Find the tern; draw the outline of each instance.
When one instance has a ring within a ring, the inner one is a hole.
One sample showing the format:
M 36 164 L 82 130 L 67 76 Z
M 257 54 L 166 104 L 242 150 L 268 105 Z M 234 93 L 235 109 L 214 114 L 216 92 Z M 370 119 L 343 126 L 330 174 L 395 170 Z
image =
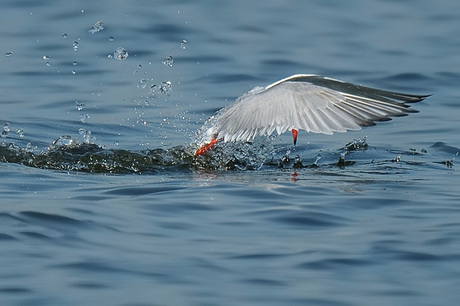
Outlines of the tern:
M 331 135 L 335 132 L 345 132 L 349 130 L 359 130 L 364 126 L 372 126 L 378 121 L 389 121 L 391 117 L 404 116 L 418 111 L 411 108 L 407 103 L 413 103 L 422 101 L 430 95 L 417 95 L 393 92 L 362 86 L 323 76 L 311 74 L 296 74 L 278 81 L 265 87 L 256 87 L 235 100 L 231 105 L 220 110 L 215 115 L 208 119 L 204 136 L 195 154 L 197 156 L 204 154 L 220 141 L 227 142 L 249 142 L 260 136 L 269 136 L 275 132 L 279 135 L 291 130 L 294 146 L 297 141 L 298 130 Z

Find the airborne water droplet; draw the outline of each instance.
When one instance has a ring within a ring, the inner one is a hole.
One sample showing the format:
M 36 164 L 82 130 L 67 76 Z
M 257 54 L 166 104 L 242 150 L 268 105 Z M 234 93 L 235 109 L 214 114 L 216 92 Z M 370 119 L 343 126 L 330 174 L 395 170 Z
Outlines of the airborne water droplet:
M 2 139 L 3 138 L 6 138 L 11 129 L 10 126 L 10 125 L 8 122 L 4 124 L 3 130 L 1 134 Z
M 74 144 L 75 144 L 75 142 L 70 135 L 64 135 L 55 140 L 51 143 L 51 148 L 55 147 L 70 146 Z
M 91 131 L 87 130 L 83 128 L 80 128 L 79 130 L 79 134 L 82 135 L 83 141 L 85 143 L 89 143 L 87 144 L 91 143 L 92 139 L 91 135 Z
M 84 103 L 79 103 L 77 100 L 76 103 L 76 109 L 79 111 L 83 110 L 83 109 L 85 105 Z
M 50 57 L 45 55 L 44 57 L 43 55 L 43 60 L 44 60 L 46 65 L 49 66 L 51 66 L 50 62 L 51 58 Z
M 159 88 L 159 92 L 163 94 L 167 95 L 171 94 L 172 90 L 172 83 L 169 81 L 165 81 L 167 82 L 162 82 Z
M 171 56 L 169 56 L 162 62 L 163 64 L 164 65 L 168 67 L 173 67 L 173 56 L 169 55 Z
M 119 47 L 114 51 L 113 55 L 113 59 L 114 58 L 118 60 L 123 60 L 127 59 L 129 55 L 126 49 L 122 48 L 123 47 Z
M 104 29 L 103 22 L 101 21 L 99 21 L 95 23 L 88 32 L 91 34 L 94 34 L 103 30 Z
M 80 120 L 82 123 L 86 123 L 87 119 L 91 118 L 90 117 L 90 115 L 88 114 L 84 114 L 80 115 Z
M 19 129 L 15 132 L 20 136 L 18 137 L 23 138 L 24 136 L 24 130 L 23 129 Z

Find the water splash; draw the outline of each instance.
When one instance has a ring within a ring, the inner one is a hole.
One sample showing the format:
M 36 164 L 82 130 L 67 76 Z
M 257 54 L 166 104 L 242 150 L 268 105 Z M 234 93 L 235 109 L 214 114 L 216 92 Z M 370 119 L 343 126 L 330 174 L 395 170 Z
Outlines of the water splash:
M 344 148 L 346 151 L 363 150 L 367 149 L 368 147 L 368 145 L 366 141 L 366 138 L 357 138 L 359 139 L 354 139 L 354 140 L 346 144 Z
M 180 48 L 183 50 L 185 50 L 187 47 L 187 42 L 188 44 L 187 40 L 183 39 L 180 44 Z
M 105 149 L 94 144 L 80 143 L 67 135 L 63 135 L 54 141 L 46 150 L 36 154 L 34 152 L 36 149 L 32 145 L 22 148 L 14 144 L 0 145 L 0 160 L 4 162 L 15 163 L 37 168 L 70 171 L 78 171 L 96 173 L 156 173 L 160 171 L 164 171 L 166 166 L 169 170 L 178 169 L 182 172 L 189 167 L 192 162 L 193 157 L 188 150 L 183 147 L 176 147 L 166 150 L 162 149 L 148 150 L 136 153 L 124 150 L 111 150 Z
M 272 143 L 268 137 L 260 137 L 251 142 L 241 143 L 243 142 L 234 143 L 230 142 L 226 143 L 222 142 L 217 143 L 208 153 L 197 157 L 195 160 L 195 166 L 200 169 L 225 170 L 258 170 L 268 161 L 272 160 L 275 154 L 275 150 Z
M 426 154 L 415 154 L 411 151 L 401 151 L 395 160 L 379 154 L 395 154 L 383 148 L 376 156 L 375 149 L 370 152 L 362 151 L 348 151 L 343 148 L 335 151 L 321 149 L 319 154 L 313 150 L 301 150 L 297 147 L 286 150 L 285 146 L 274 147 L 273 142 L 273 137 L 259 137 L 251 142 L 245 142 L 230 143 L 219 142 L 206 154 L 195 157 L 196 144 L 175 147 L 168 149 L 159 148 L 136 152 L 115 148 L 108 149 L 95 144 L 96 140 L 91 131 L 81 128 L 79 132 L 81 139 L 74 138 L 69 135 L 64 135 L 56 139 L 45 149 L 40 150 L 29 142 L 23 148 L 14 143 L 0 142 L 0 162 L 15 163 L 36 168 L 103 173 L 156 173 L 160 171 L 197 171 L 258 170 L 263 168 L 296 169 L 330 169 L 337 168 L 344 169 L 349 166 L 356 165 L 355 161 L 345 159 L 351 157 L 355 160 L 361 156 L 359 166 L 380 173 L 390 173 L 395 169 L 394 165 L 396 161 L 402 166 L 431 166 L 426 161 Z M 431 163 L 447 165 L 450 170 L 454 164 L 455 157 L 446 162 L 444 158 Z M 5 135 L 11 128 L 8 123 L 4 128 Z M 313 161 L 312 163 L 305 162 L 301 159 Z M 401 154 L 407 157 L 402 161 Z M 291 157 L 292 152 L 296 152 L 295 156 Z M 420 157 L 421 161 L 413 160 Z M 324 161 L 319 166 L 319 160 Z M 398 172 L 402 168 L 397 166 Z

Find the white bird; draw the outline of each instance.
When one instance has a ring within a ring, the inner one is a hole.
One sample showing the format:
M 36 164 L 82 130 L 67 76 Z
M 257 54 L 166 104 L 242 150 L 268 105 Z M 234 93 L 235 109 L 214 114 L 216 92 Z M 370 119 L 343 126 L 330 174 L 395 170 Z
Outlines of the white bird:
M 256 87 L 239 98 L 229 106 L 219 111 L 207 121 L 207 128 L 195 156 L 203 154 L 210 150 L 218 141 L 231 142 L 244 141 L 248 142 L 259 136 L 268 136 L 275 132 L 279 135 L 289 130 L 293 136 L 294 146 L 296 143 L 298 130 L 304 130 L 308 132 L 328 134 L 350 130 L 360 130 L 362 126 L 368 126 L 375 125 L 375 121 L 388 121 L 393 116 L 403 116 L 416 111 L 407 104 L 421 101 L 430 95 L 415 95 L 392 92 L 361 86 L 322 76 L 310 74 L 296 74 L 264 87 Z

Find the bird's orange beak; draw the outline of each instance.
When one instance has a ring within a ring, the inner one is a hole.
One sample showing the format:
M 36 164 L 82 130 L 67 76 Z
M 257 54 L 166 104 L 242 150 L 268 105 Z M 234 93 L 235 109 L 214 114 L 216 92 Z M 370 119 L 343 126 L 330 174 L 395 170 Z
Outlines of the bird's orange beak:
M 212 139 L 210 143 L 206 144 L 198 149 L 195 153 L 194 155 L 195 157 L 206 153 L 207 152 L 220 140 L 217 139 Z

